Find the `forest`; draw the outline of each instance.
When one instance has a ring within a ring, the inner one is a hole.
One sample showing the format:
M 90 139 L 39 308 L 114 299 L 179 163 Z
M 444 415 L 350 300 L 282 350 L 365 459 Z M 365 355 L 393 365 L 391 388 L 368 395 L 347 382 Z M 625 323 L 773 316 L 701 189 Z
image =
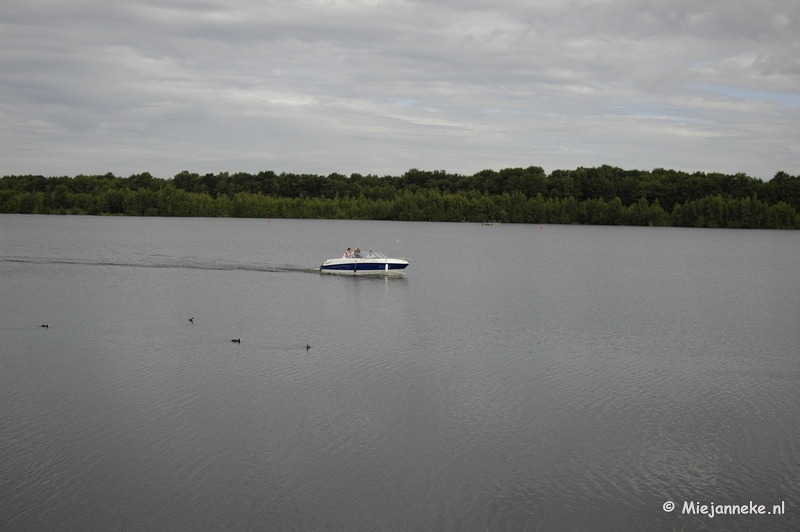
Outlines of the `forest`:
M 144 173 L 121 178 L 112 174 L 51 177 L 35 175 L 11 175 L 0 178 L 0 213 L 207 217 L 240 217 L 352 219 L 470 222 L 496 220 L 510 223 L 800 229 L 800 178 L 780 171 L 768 182 L 742 174 L 696 173 L 662 169 L 647 171 L 622 169 L 605 165 L 599 167 L 556 170 L 548 175 L 540 166 L 486 170 L 470 175 L 412 169 L 399 176 L 279 173 L 272 172 L 200 174 L 184 171 L 167 180 Z

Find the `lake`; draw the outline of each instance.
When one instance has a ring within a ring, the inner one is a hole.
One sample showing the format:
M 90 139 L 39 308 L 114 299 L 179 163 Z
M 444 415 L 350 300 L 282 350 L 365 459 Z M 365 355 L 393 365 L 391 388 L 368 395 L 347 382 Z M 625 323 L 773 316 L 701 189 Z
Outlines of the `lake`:
M 110 530 L 303 530 L 445 531 L 799 530 L 800 520 L 800 231 L 532 225 L 267 219 L 189 219 L 0 215 L 0 529 L 5 531 Z M 405 278 L 356 278 L 318 274 L 319 264 L 356 246 L 411 260 Z M 766 511 L 736 515 L 699 513 L 701 505 L 752 505 Z

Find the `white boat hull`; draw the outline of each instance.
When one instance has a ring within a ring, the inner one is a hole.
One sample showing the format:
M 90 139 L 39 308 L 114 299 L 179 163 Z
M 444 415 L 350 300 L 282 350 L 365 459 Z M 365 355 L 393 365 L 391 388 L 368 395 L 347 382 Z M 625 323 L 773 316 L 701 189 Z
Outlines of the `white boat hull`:
M 409 261 L 404 259 L 384 258 L 350 258 L 330 259 L 325 261 L 320 267 L 320 273 L 324 273 L 344 275 L 404 275 L 404 269 L 409 265 Z

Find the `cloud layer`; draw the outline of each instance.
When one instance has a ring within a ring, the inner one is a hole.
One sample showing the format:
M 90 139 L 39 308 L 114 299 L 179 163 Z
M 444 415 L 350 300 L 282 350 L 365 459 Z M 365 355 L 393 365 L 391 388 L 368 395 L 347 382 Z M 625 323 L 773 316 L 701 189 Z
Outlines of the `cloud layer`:
M 795 1 L 593 1 L 336 1 L 130 1 L 125 3 L 28 1 L 0 5 L 0 174 L 150 173 L 167 178 L 184 169 L 200 172 L 273 170 L 295 172 L 400 174 L 412 167 L 470 173 L 486 168 L 538 165 L 548 170 L 610 164 L 627 168 L 744 172 L 767 180 L 779 170 L 800 174 L 800 5 Z

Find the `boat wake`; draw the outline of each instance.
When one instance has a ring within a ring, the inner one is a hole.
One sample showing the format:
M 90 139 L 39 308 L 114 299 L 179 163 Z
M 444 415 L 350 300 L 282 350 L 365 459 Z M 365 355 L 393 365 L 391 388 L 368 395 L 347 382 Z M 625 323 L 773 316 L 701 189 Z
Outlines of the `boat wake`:
M 208 270 L 227 271 L 245 271 L 279 273 L 319 273 L 319 267 L 309 267 L 287 264 L 264 264 L 233 262 L 216 260 L 208 261 L 192 258 L 171 258 L 160 255 L 141 259 L 119 260 L 85 259 L 42 257 L 8 257 L 0 258 L 0 262 L 26 264 L 90 266 L 109 267 L 160 268 Z

